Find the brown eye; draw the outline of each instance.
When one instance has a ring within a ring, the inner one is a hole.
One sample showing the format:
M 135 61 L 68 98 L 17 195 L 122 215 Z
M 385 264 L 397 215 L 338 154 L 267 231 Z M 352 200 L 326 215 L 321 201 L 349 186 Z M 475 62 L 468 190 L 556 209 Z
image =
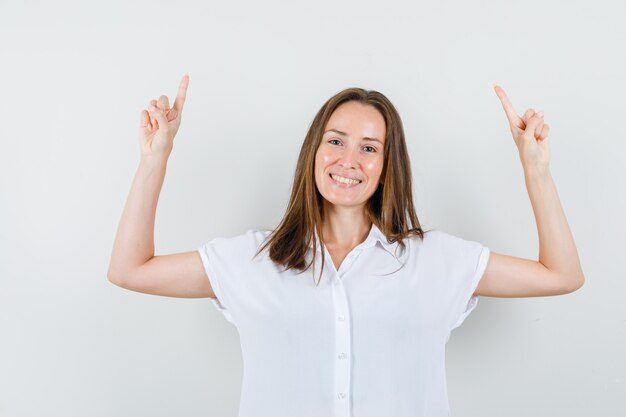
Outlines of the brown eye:
M 376 152 L 376 149 L 374 147 L 370 146 L 367 146 L 363 148 L 366 149 L 366 152 L 371 153 Z

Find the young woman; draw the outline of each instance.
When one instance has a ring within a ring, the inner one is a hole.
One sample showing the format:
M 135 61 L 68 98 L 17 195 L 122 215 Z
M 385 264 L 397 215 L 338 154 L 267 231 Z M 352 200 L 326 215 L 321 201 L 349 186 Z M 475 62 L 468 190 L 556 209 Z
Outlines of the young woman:
M 251 230 L 233 238 L 216 238 L 192 252 L 154 256 L 153 232 L 156 206 L 175 136 L 180 124 L 189 78 L 185 74 L 171 109 L 166 95 L 152 101 L 141 114 L 140 135 L 141 160 L 117 231 L 108 274 L 109 280 L 123 288 L 146 293 L 177 297 L 208 297 L 239 332 L 245 366 L 239 416 L 449 416 L 445 376 L 445 346 L 451 333 L 476 306 L 478 296 L 523 297 L 565 294 L 580 288 L 584 280 L 575 245 L 549 171 L 548 127 L 542 113 L 529 109 L 519 118 L 500 86 L 494 89 L 502 103 L 524 170 L 526 184 L 536 219 L 540 244 L 538 261 L 497 254 L 477 242 L 464 240 L 437 230 L 422 231 L 414 210 L 411 189 L 411 171 L 401 119 L 393 105 L 382 93 L 350 87 L 330 98 L 316 114 L 300 152 L 287 213 L 274 231 Z

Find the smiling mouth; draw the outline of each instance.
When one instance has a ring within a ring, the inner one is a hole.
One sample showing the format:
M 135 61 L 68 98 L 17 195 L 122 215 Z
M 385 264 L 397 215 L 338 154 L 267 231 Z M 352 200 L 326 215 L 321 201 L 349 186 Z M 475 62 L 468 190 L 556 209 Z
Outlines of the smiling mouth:
M 352 185 L 356 185 L 361 183 L 363 181 L 359 180 L 356 180 L 339 176 L 333 174 L 329 174 L 330 177 L 336 182 L 343 184 Z

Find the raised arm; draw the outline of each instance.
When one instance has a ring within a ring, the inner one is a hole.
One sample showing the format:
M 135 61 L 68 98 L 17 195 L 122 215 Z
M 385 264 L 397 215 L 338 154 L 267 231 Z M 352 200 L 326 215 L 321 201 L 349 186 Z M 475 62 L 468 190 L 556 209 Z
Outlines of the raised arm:
M 548 140 L 549 126 L 544 124 L 543 113 L 528 109 L 522 118 L 518 116 L 502 88 L 495 85 L 495 91 L 500 99 L 507 117 L 512 134 L 519 151 L 525 177 L 525 182 L 536 221 L 539 241 L 539 256 L 537 261 L 508 256 L 492 252 L 488 264 L 474 295 L 498 297 L 525 297 L 555 295 L 570 293 L 581 287 L 584 282 L 584 276 L 573 237 L 559 199 L 557 191 L 549 169 L 549 147 Z
M 179 128 L 189 80 L 189 76 L 185 75 L 181 81 L 175 102 L 171 110 L 167 96 L 149 102 L 148 111 L 142 110 L 140 117 L 139 140 L 141 155 L 140 162 L 128 196 L 116 234 L 107 275 L 110 282 L 127 289 L 152 294 L 179 297 L 215 297 L 198 253 L 194 251 L 154 257 L 154 227 L 157 203 L 166 172 L 167 162 L 172 150 L 174 138 Z

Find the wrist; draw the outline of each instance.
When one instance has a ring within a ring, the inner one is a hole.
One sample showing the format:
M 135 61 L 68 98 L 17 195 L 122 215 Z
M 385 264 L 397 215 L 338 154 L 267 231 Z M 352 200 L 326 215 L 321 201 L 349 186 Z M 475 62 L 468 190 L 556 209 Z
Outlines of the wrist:
M 551 176 L 549 165 L 541 166 L 535 166 L 523 165 L 524 176 L 528 179 L 539 179 Z
M 141 155 L 139 166 L 140 166 L 152 169 L 165 169 L 167 166 L 168 157 L 164 155 Z

